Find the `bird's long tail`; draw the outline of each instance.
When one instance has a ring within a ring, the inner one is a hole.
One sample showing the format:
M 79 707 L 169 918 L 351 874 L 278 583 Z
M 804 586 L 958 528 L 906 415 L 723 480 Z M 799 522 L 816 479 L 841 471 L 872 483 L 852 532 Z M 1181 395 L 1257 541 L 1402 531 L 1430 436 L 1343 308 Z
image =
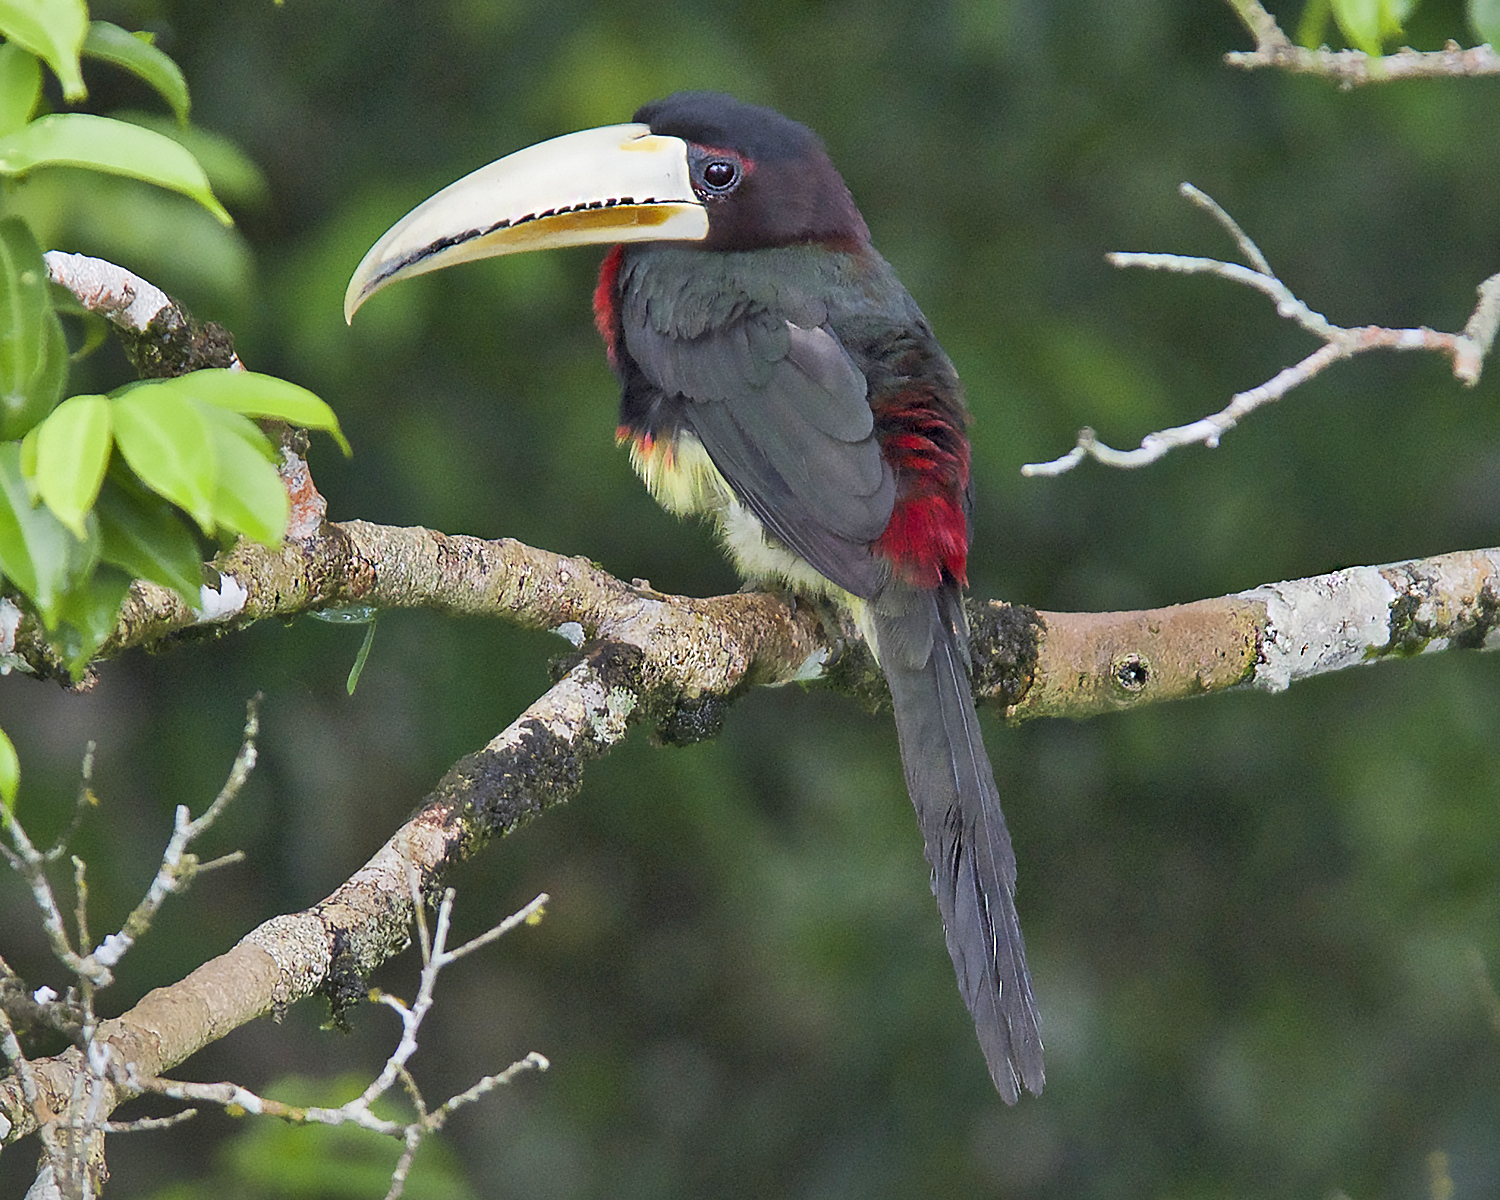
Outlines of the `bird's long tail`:
M 971 691 L 966 626 L 958 588 L 921 589 L 893 581 L 871 605 L 870 616 L 892 697 L 906 782 L 918 816 L 951 958 L 995 1086 L 1007 1104 L 1017 1101 L 1021 1085 L 1039 1095 L 1045 1082 L 1040 1029 L 1014 899 L 1016 866 L 994 776 L 983 745 Z

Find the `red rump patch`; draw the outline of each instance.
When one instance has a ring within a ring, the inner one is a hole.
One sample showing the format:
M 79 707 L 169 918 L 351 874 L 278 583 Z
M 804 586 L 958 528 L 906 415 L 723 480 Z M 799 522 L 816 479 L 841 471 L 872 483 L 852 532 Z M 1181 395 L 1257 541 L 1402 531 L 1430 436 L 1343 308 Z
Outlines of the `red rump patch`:
M 969 533 L 964 501 L 970 470 L 970 452 L 967 438 L 932 394 L 906 393 L 875 405 L 876 425 L 884 456 L 895 473 L 898 494 L 889 523 L 875 545 L 876 551 L 892 561 L 899 576 L 921 587 L 937 587 L 946 575 L 965 587 Z
M 620 332 L 615 296 L 617 280 L 623 259 L 624 245 L 616 245 L 608 253 L 601 264 L 598 283 L 593 296 L 593 310 L 596 327 L 604 341 L 608 359 L 612 367 L 617 364 L 617 351 Z

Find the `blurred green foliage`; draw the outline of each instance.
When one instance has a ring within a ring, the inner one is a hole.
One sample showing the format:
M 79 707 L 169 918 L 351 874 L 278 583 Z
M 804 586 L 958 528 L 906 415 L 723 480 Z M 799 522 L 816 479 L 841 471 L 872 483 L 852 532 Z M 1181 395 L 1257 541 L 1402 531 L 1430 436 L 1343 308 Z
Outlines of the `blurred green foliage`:
M 884 251 L 928 313 L 968 385 L 978 487 L 973 590 L 1055 609 L 1117 609 L 1185 600 L 1340 567 L 1496 543 L 1500 515 L 1500 410 L 1492 377 L 1466 392 L 1434 358 L 1375 356 L 1338 366 L 1208 450 L 1178 451 L 1149 471 L 1022 480 L 1018 465 L 1062 452 L 1085 423 L 1116 445 L 1216 408 L 1313 348 L 1260 298 L 1219 281 L 1112 271 L 1107 249 L 1231 254 L 1221 233 L 1174 190 L 1191 179 L 1237 217 L 1297 293 L 1337 321 L 1460 327 L 1500 255 L 1500 143 L 1491 134 L 1500 80 L 1436 81 L 1346 92 L 1307 78 L 1230 72 L 1219 56 L 1249 43 L 1226 5 L 1199 0 L 942 0 L 592 2 L 121 0 L 96 15 L 154 33 L 193 86 L 195 122 L 241 148 L 266 180 L 226 197 L 239 231 L 127 179 L 80 185 L 128 194 L 138 222 L 120 230 L 76 208 L 49 216 L 44 244 L 113 256 L 235 332 L 246 363 L 317 391 L 341 414 L 357 455 L 313 460 L 334 515 L 525 539 L 674 591 L 707 593 L 737 586 L 706 532 L 657 511 L 613 444 L 615 392 L 588 315 L 595 251 L 523 256 L 429 276 L 382 294 L 346 330 L 339 304 L 350 271 L 374 238 L 415 203 L 473 167 L 546 136 L 628 117 L 639 103 L 680 87 L 721 87 L 790 113 L 822 132 Z M 545 888 L 549 918 L 446 973 L 416 1070 L 438 1099 L 536 1048 L 555 1066 L 459 1114 L 445 1133 L 475 1194 L 496 1197 L 1272 1197 L 1425 1195 L 1440 1150 L 1459 1197 L 1500 1192 L 1500 1040 L 1489 983 L 1500 960 L 1500 676 L 1492 655 L 1450 656 L 1322 679 L 1280 696 L 1235 695 L 1082 723 L 987 729 L 1020 859 L 1020 900 L 1049 1046 L 1048 1091 L 1007 1111 L 994 1096 L 951 976 L 888 721 L 816 689 L 763 691 L 740 702 L 717 741 L 664 751 L 641 737 L 591 771 L 581 797 L 459 871 L 460 919 L 475 932 Z M 0 716 L 22 750 L 38 839 L 65 820 L 85 739 L 100 742 L 94 785 L 104 804 L 80 834 L 99 929 L 124 916 L 153 870 L 175 803 L 206 804 L 235 750 L 245 697 L 265 690 L 261 768 L 215 838 L 249 863 L 204 879 L 122 966 L 112 1005 L 182 974 L 268 916 L 314 902 L 361 863 L 454 759 L 480 745 L 544 688 L 555 638 L 433 616 L 388 615 L 354 698 L 343 689 L 362 631 L 307 622 L 110 664 L 87 696 L 7 679 Z M 341 1038 L 309 1004 L 206 1049 L 183 1073 L 256 1085 L 293 1071 L 375 1070 L 393 1035 L 369 1018 Z M 211 1114 L 170 1132 L 114 1139 L 110 1167 L 129 1194 L 222 1192 L 218 1141 L 244 1127 Z M 1460 0 L 1427 0 L 1406 17 L 1402 40 L 1428 49 L 1465 34 Z M 58 982 L 37 932 L 7 920 L 6 959 L 35 983 Z M 102 112 L 145 104 L 141 82 L 101 64 L 89 87 Z M 0 1192 L 20 1191 L 28 1163 L 0 1160 Z M 409 993 L 417 968 L 403 960 L 376 982 Z M 7 880 L 0 907 L 20 913 L 26 894 Z

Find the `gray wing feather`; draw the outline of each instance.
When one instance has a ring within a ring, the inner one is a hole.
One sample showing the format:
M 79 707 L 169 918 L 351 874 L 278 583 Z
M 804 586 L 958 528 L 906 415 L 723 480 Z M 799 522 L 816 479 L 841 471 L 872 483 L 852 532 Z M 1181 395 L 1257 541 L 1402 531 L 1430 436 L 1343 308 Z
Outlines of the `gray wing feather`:
M 833 333 L 823 327 L 807 329 L 761 312 L 695 337 L 673 337 L 654 330 L 626 340 L 629 353 L 657 388 L 689 399 L 684 416 L 733 490 L 775 536 L 833 582 L 858 595 L 872 595 L 886 578 L 885 566 L 874 559 L 868 547 L 885 530 L 895 501 L 895 481 L 876 440 L 865 378 Z

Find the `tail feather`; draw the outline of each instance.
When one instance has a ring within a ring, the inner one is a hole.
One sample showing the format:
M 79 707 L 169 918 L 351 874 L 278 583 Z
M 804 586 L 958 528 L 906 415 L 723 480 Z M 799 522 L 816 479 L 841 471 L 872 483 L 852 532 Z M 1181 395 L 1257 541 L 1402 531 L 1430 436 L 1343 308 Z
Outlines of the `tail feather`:
M 895 583 L 872 604 L 872 616 L 881 662 L 891 689 L 903 766 L 932 870 L 932 887 L 942 916 L 949 952 L 995 1086 L 1007 1103 L 1014 1103 L 1022 1086 L 1039 1095 L 1044 1081 L 1040 1027 L 1014 901 L 1016 865 L 992 770 L 984 748 L 971 691 L 966 631 L 957 588 L 920 589 Z

